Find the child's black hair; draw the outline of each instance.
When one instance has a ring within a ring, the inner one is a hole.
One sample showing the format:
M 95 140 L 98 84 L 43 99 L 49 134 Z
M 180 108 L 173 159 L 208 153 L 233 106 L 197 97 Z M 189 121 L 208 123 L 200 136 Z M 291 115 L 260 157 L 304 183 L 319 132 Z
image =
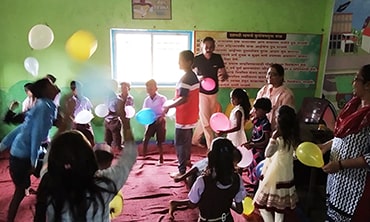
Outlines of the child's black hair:
M 277 122 L 278 124 L 277 128 L 278 127 L 284 140 L 285 145 L 290 146 L 296 147 L 299 143 L 300 142 L 299 133 L 299 123 L 294 109 L 289 106 L 285 105 L 284 105 L 279 108 L 278 113 L 278 118 Z
M 235 171 L 234 164 L 236 148 L 231 141 L 225 138 L 218 137 L 212 141 L 212 150 L 208 154 L 208 168 L 210 175 L 213 175 L 213 171 L 215 174 L 215 179 L 223 185 L 230 185 L 232 182 L 233 174 Z
M 254 108 L 258 108 L 263 110 L 267 113 L 269 113 L 270 112 L 272 108 L 272 104 L 270 99 L 266 97 L 262 97 L 262 98 L 257 99 L 255 103 L 254 104 Z
M 249 99 L 249 97 L 246 91 L 240 88 L 235 88 L 237 89 L 232 90 L 231 95 L 231 97 L 237 98 L 239 101 L 240 107 L 241 105 L 244 111 L 245 117 L 245 121 L 249 120 L 250 116 L 251 105 Z

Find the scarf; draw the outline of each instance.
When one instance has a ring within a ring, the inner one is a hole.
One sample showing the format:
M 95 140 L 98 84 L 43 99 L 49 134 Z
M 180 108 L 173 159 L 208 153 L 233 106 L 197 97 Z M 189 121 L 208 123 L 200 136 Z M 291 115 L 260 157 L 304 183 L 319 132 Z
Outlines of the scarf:
M 361 108 L 357 108 L 361 105 L 361 99 L 358 97 L 354 97 L 348 102 L 340 113 L 335 124 L 334 132 L 334 136 L 337 137 L 342 138 L 348 135 L 358 133 L 362 129 L 370 125 L 370 106 L 366 106 Z

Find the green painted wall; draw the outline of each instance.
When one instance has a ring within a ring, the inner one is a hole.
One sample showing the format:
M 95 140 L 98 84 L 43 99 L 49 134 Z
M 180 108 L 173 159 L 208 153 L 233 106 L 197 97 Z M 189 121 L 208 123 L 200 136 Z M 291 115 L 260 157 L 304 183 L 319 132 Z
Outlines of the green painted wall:
M 23 63 L 25 58 L 31 56 L 37 58 L 40 64 L 40 77 L 47 73 L 52 73 L 58 78 L 57 83 L 64 90 L 70 81 L 86 70 L 94 70 L 98 73 L 110 77 L 110 28 L 153 29 L 188 30 L 233 31 L 260 32 L 270 32 L 322 34 L 323 36 L 318 82 L 316 90 L 294 89 L 298 108 L 304 96 L 320 96 L 322 87 L 323 75 L 325 68 L 326 54 L 334 0 L 283 0 L 279 1 L 263 0 L 172 0 L 172 20 L 133 20 L 131 16 L 131 0 L 66 0 L 62 1 L 56 0 L 2 0 L 0 10 L 1 17 L 0 22 L 1 33 L 0 38 L 1 45 L 0 62 L 0 115 L 4 113 L 11 99 L 24 100 L 23 86 L 24 82 L 36 80 L 24 68 Z M 85 63 L 80 63 L 72 60 L 65 52 L 64 48 L 66 40 L 76 31 L 81 29 L 88 30 L 94 34 L 98 40 L 98 48 L 94 55 Z M 36 24 L 48 24 L 52 29 L 55 36 L 54 42 L 49 48 L 42 50 L 32 50 L 28 44 L 28 31 Z M 137 109 L 141 107 L 145 92 L 144 88 L 132 88 L 132 93 L 135 97 Z M 222 89 L 218 97 L 224 109 L 229 101 L 229 89 Z M 97 141 L 102 141 L 102 120 L 94 119 Z M 144 128 L 134 121 L 133 126 L 136 139 L 141 140 Z M 168 121 L 168 139 L 173 139 L 173 121 Z M 0 125 L 0 139 L 10 130 L 10 126 Z M 170 98 L 173 94 L 173 88 L 159 90 Z M 251 97 L 255 96 L 257 89 L 247 89 Z

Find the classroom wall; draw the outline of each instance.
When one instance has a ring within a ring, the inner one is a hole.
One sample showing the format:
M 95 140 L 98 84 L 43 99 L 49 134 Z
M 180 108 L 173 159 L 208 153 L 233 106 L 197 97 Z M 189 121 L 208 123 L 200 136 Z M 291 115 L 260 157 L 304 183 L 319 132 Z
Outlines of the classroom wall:
M 283 0 L 279 1 L 263 0 L 185 0 L 172 0 L 172 20 L 132 20 L 131 1 L 127 0 L 67 0 L 63 1 L 53 0 L 30 0 L 26 1 L 14 0 L 2 0 L 0 10 L 1 17 L 0 22 L 1 33 L 0 38 L 1 45 L 0 64 L 0 115 L 4 114 L 11 99 L 24 100 L 23 84 L 28 81 L 33 81 L 38 78 L 27 73 L 23 64 L 25 58 L 31 56 L 37 58 L 40 64 L 39 77 L 51 72 L 58 78 L 57 83 L 65 92 L 70 81 L 75 78 L 78 74 L 87 70 L 93 70 L 102 75 L 110 76 L 110 32 L 110 28 L 189 30 L 222 31 L 269 32 L 309 34 L 319 34 L 323 35 L 322 42 L 319 72 L 316 89 L 294 89 L 298 108 L 304 96 L 321 96 L 321 92 L 327 51 L 334 0 Z M 98 40 L 98 47 L 94 55 L 87 61 L 82 63 L 72 60 L 66 53 L 64 49 L 66 40 L 75 32 L 81 29 L 88 30 L 94 34 Z M 55 39 L 51 46 L 43 50 L 32 50 L 28 43 L 27 35 L 32 26 L 37 24 L 46 24 L 53 29 Z M 141 107 L 143 99 L 146 95 L 144 88 L 132 88 L 131 92 L 134 96 L 137 109 Z M 220 90 L 219 100 L 224 110 L 229 102 L 229 93 L 231 89 L 225 88 Z M 102 142 L 102 120 L 96 117 L 93 122 L 97 140 Z M 144 127 L 133 120 L 132 125 L 136 139 L 141 140 Z M 0 139 L 4 136 L 12 127 L 0 124 Z M 168 120 L 168 139 L 173 139 L 173 120 Z M 172 88 L 160 88 L 161 93 L 171 97 L 174 93 Z M 258 89 L 247 89 L 250 96 L 254 97 Z

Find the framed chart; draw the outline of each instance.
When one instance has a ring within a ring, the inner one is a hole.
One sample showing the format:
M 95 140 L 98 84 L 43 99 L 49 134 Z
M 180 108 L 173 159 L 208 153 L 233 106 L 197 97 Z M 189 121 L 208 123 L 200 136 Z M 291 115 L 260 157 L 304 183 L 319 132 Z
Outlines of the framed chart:
M 151 0 L 153 1 L 147 0 L 132 0 L 132 18 L 135 19 L 139 19 L 160 20 L 168 20 L 172 19 L 172 13 L 171 0 Z

